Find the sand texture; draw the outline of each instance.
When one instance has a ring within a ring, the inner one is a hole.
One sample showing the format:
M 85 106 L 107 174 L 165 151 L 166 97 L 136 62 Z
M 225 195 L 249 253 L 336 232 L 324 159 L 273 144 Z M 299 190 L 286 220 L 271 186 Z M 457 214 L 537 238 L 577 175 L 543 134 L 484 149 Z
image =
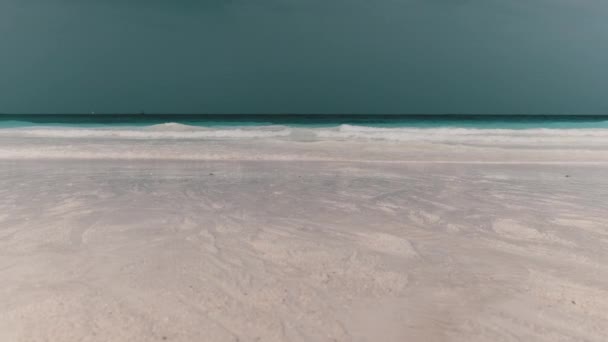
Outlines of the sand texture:
M 479 145 L 374 141 L 281 141 L 269 138 L 200 141 L 11 137 L 0 138 L 0 342 L 174 341 L 607 341 L 608 333 L 608 151 L 600 146 L 568 148 L 540 142 L 527 146 Z

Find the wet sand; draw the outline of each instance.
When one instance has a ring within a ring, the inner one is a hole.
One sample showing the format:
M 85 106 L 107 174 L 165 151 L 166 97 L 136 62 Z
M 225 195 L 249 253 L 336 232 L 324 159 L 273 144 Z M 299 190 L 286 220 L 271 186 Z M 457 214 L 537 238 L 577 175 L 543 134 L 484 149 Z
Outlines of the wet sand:
M 605 341 L 608 333 L 608 153 L 602 149 L 579 151 L 539 145 L 528 148 L 400 144 L 381 142 L 277 142 L 262 140 L 251 142 L 156 142 L 152 150 L 147 142 L 120 142 L 57 140 L 52 144 L 34 139 L 12 140 L 4 139 L 0 152 L 0 341 L 521 341 Z

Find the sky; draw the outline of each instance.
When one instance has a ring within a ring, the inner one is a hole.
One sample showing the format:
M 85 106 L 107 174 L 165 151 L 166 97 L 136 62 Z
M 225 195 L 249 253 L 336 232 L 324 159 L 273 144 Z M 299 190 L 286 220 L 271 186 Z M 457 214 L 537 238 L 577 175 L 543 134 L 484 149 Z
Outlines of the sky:
M 0 0 L 0 112 L 7 113 L 234 113 L 389 113 L 557 114 L 608 114 L 608 1 L 602 0 L 120 0 Z

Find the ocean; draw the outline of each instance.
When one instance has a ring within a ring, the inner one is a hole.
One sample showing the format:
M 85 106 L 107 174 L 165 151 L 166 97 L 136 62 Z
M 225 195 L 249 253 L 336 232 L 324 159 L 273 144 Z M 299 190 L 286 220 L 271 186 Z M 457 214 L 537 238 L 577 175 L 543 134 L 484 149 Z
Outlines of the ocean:
M 608 128 L 608 115 L 352 115 L 346 114 L 342 115 L 334 114 L 329 115 L 277 114 L 260 115 L 246 114 L 221 115 L 217 114 L 79 114 L 53 114 L 19 115 L 5 114 L 0 116 L 0 128 L 30 127 L 39 126 L 94 127 L 118 127 L 130 126 L 137 127 L 173 123 L 190 126 L 205 127 L 273 126 L 310 127 L 336 127 L 343 125 L 394 128 L 463 128 L 486 129 L 536 129 L 540 128 L 559 129 L 581 129 Z
M 102 139 L 109 141 L 138 140 L 190 140 L 194 141 L 263 139 L 289 141 L 382 141 L 416 143 L 420 142 L 450 144 L 532 146 L 540 142 L 549 146 L 575 146 L 600 148 L 608 145 L 608 116 L 578 116 L 536 115 L 532 116 L 460 115 L 174 115 L 140 114 L 112 115 L 91 114 L 83 115 L 0 115 L 0 140 L 12 143 L 21 139 L 45 139 L 38 142 L 43 145 L 58 139 L 81 139 L 79 143 L 89 140 L 98 141 Z

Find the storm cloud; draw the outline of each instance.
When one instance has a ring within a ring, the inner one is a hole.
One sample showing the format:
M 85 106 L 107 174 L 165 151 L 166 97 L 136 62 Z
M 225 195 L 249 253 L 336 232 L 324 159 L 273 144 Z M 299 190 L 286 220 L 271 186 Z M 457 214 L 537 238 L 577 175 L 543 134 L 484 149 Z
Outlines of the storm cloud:
M 607 113 L 608 61 L 608 2 L 588 0 L 325 0 L 211 0 L 207 1 L 125 0 L 0 0 L 0 112 L 15 113 L 151 112 L 172 113 L 548 113 Z

